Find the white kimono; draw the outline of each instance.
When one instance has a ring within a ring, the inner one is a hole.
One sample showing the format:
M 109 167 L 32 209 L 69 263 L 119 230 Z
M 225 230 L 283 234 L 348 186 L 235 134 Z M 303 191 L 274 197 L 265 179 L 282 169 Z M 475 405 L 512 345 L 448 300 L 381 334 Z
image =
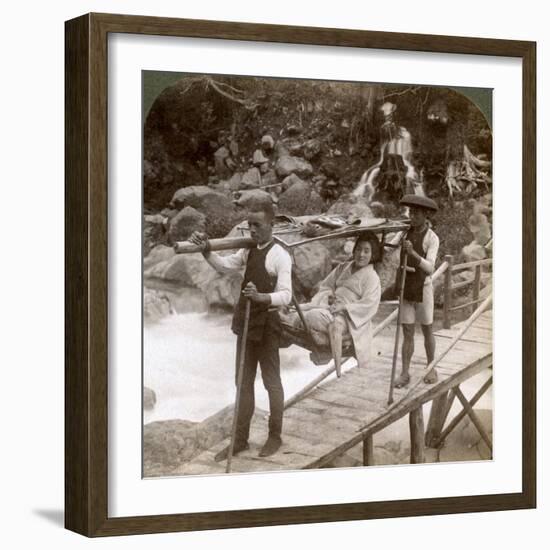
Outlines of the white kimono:
M 321 283 L 319 290 L 310 302 L 302 307 L 306 321 L 311 329 L 315 338 L 319 340 L 319 332 L 323 335 L 321 344 L 326 344 L 328 340 L 327 334 L 329 325 L 335 319 L 329 310 L 329 297 L 333 297 L 336 302 L 344 305 L 347 330 L 353 341 L 357 360 L 360 366 L 365 366 L 369 363 L 372 340 L 372 325 L 371 321 L 378 309 L 381 297 L 381 287 L 378 275 L 371 264 L 352 272 L 352 261 L 337 266 Z

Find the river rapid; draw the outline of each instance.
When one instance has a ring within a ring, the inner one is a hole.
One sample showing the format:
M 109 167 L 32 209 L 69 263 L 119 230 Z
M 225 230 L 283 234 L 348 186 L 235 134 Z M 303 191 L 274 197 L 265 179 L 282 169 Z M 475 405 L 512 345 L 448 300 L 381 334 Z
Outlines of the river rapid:
M 166 316 L 158 322 L 144 326 L 144 363 L 143 367 L 144 385 L 156 393 L 156 403 L 154 409 L 144 411 L 144 423 L 170 419 L 184 419 L 194 421 L 201 421 L 228 405 L 234 402 L 235 345 L 236 337 L 230 330 L 231 316 L 227 314 L 183 313 Z M 281 371 L 286 400 L 324 370 L 327 366 L 316 366 L 309 361 L 309 352 L 296 346 L 280 349 Z M 268 411 L 267 393 L 258 374 L 256 381 L 256 406 Z M 355 365 L 355 361 L 349 361 L 344 366 L 344 370 Z

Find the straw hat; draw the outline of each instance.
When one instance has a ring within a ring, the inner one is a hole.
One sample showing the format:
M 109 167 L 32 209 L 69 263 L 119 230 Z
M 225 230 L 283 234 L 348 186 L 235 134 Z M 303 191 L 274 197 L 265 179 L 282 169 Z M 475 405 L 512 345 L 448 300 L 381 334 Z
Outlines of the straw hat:
M 427 197 L 419 195 L 411 194 L 405 194 L 400 201 L 400 204 L 408 206 L 412 206 L 419 207 L 429 210 L 436 212 L 439 209 L 435 201 Z

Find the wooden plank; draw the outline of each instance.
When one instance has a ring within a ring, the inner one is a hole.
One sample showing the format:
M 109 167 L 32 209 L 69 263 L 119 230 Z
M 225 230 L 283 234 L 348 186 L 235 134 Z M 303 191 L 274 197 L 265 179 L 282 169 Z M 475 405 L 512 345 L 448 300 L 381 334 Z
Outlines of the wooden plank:
M 461 339 L 461 341 L 477 341 L 481 343 L 491 344 L 493 340 L 493 334 L 491 330 L 485 329 L 478 327 L 472 327 L 465 333 Z M 451 339 L 455 336 L 456 332 L 451 329 L 446 331 L 445 329 L 437 332 L 437 338 L 446 338 Z
M 431 386 L 427 386 L 427 391 L 395 404 L 391 411 L 380 417 L 376 418 L 371 422 L 365 425 L 363 430 L 341 445 L 337 447 L 330 453 L 307 465 L 306 468 L 317 468 L 330 461 L 335 457 L 340 455 L 360 442 L 369 434 L 373 434 L 379 431 L 422 404 L 440 395 L 444 392 L 461 383 L 465 380 L 477 374 L 492 365 L 492 356 L 484 357 L 460 371 L 454 376 Z
M 378 399 L 374 399 L 361 388 L 349 387 L 337 391 L 327 388 L 317 394 L 326 400 L 332 399 L 338 402 L 342 402 L 347 403 L 358 411 L 374 411 L 381 408 L 384 403 Z

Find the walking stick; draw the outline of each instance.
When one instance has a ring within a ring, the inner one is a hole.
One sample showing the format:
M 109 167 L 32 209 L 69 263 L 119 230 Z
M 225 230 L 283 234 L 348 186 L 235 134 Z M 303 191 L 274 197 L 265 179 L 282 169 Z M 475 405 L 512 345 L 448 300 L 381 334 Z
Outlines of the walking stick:
M 245 309 L 245 314 L 243 332 L 241 338 L 238 362 L 237 383 L 237 387 L 234 413 L 229 451 L 226 468 L 226 473 L 230 473 L 231 469 L 231 465 L 236 435 L 238 414 L 239 412 L 240 398 L 243 376 L 247 339 L 248 327 L 250 315 L 250 300 L 246 298 Z
M 390 387 L 388 401 L 388 405 L 393 404 L 393 398 L 394 382 L 396 367 L 399 344 L 400 337 L 401 317 L 401 310 L 403 299 L 405 282 L 407 270 L 407 260 L 408 256 L 406 252 L 403 258 L 403 262 L 400 268 L 401 272 L 399 288 L 399 297 L 395 339 L 391 374 Z

